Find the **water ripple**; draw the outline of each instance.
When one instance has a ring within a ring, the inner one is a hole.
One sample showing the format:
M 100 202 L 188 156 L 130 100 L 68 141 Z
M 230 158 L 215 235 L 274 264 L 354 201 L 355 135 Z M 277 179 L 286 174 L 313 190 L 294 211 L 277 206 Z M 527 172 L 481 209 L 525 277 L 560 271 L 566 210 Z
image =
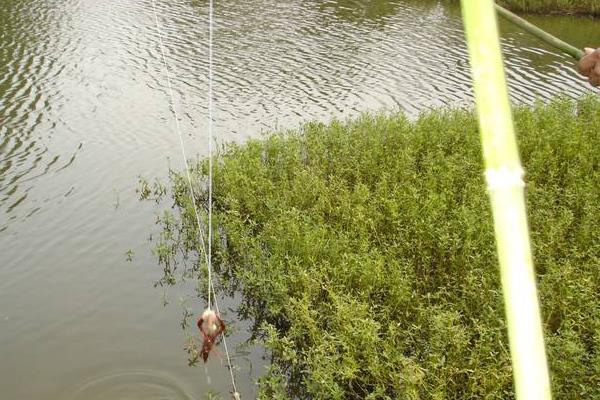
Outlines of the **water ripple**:
M 108 371 L 74 388 L 66 398 L 191 398 L 174 378 L 155 371 L 112 371 L 109 367 L 126 365 L 121 354 L 108 353 L 98 345 L 100 324 L 106 337 L 119 336 L 124 348 L 146 349 L 163 345 L 147 342 L 147 318 L 126 317 L 115 334 L 114 315 L 118 311 L 149 314 L 151 300 L 132 304 L 150 289 L 150 273 L 121 266 L 122 254 L 135 238 L 142 241 L 153 219 L 151 212 L 138 206 L 133 188 L 137 175 L 164 176 L 169 165 L 179 168 L 181 160 L 169 105 L 169 98 L 151 0 L 0 0 L 0 297 L 0 313 L 23 316 L 0 329 L 0 343 L 19 343 L 20 347 L 0 346 L 25 363 L 31 356 L 52 393 L 62 390 L 60 378 L 47 373 L 54 370 L 58 344 L 77 333 L 86 354 L 72 354 L 68 366 L 89 366 L 91 360 L 104 362 Z M 461 107 L 472 105 L 470 72 L 458 5 L 437 0 L 222 0 L 215 2 L 214 85 L 215 124 L 218 141 L 243 141 L 266 130 L 295 127 L 301 121 L 351 117 L 364 110 L 403 109 L 411 118 L 426 109 L 447 105 Z M 191 0 L 155 0 L 172 75 L 174 101 L 190 158 L 207 154 L 208 2 Z M 590 91 L 585 81 L 577 76 L 571 60 L 502 21 L 502 39 L 511 98 L 517 103 L 530 103 L 563 94 L 574 98 Z M 579 46 L 600 42 L 600 33 L 594 20 L 537 18 L 538 22 Z M 19 386 L 20 377 L 32 372 L 28 364 L 17 370 L 0 362 L 0 387 L 5 398 L 48 399 L 44 385 Z M 177 322 L 154 327 L 161 336 L 171 337 Z M 102 304 L 114 304 L 102 325 L 97 321 Z M 115 193 L 122 194 L 120 210 L 114 210 Z M 37 350 L 45 342 L 45 352 Z
M 126 400 L 136 399 L 153 400 L 191 400 L 194 398 L 190 391 L 175 377 L 162 371 L 142 370 L 129 370 L 125 371 L 113 371 L 91 378 L 76 388 L 72 394 L 64 396 L 68 400 L 92 400 L 97 399 Z

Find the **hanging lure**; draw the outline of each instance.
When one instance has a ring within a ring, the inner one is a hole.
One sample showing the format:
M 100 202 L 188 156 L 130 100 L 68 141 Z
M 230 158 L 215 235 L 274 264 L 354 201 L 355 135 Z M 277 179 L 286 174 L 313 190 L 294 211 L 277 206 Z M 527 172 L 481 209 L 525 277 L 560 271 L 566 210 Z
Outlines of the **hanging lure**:
M 226 327 L 223 321 L 214 311 L 209 308 L 207 308 L 203 313 L 197 324 L 201 334 L 203 342 L 201 352 L 202 358 L 205 363 L 208 361 L 209 354 L 219 338 L 225 331 Z

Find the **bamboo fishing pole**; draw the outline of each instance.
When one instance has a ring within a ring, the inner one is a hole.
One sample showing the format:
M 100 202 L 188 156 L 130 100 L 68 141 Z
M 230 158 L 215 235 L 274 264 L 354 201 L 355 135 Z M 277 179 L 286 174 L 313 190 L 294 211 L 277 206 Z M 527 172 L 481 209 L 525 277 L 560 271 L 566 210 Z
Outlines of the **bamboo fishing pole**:
M 583 51 L 563 41 L 513 13 L 495 3 L 495 7 L 499 15 L 541 40 L 548 44 L 578 60 L 582 58 L 584 54 Z
M 551 392 L 534 268 L 532 259 L 524 193 L 523 172 L 517 146 L 505 77 L 493 0 L 461 0 L 464 24 L 468 47 L 486 171 L 486 178 L 491 205 L 506 315 L 516 395 L 517 400 L 551 400 Z

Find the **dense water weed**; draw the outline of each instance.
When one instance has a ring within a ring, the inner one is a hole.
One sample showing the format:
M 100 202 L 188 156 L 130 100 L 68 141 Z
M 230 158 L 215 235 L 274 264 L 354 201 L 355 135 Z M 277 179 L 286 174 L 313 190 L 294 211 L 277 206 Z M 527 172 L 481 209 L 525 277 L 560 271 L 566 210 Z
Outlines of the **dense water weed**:
M 238 314 L 253 321 L 257 340 L 262 341 L 272 356 L 272 366 L 260 380 L 260 397 L 266 399 L 513 399 L 511 368 L 491 217 L 484 182 L 478 128 L 472 111 L 440 110 L 423 114 L 414 122 L 399 114 L 363 115 L 347 122 L 309 123 L 296 130 L 226 147 L 215 164 L 214 183 L 217 232 L 215 266 L 224 289 L 242 291 L 244 299 Z M 527 202 L 555 398 L 600 399 L 600 202 L 600 103 L 595 97 L 576 101 L 561 100 L 516 110 L 515 117 L 522 160 L 527 172 Z M 174 209 L 158 216 L 161 233 L 155 239 L 155 252 L 165 275 L 158 284 L 174 284 L 181 279 L 206 278 L 198 252 L 198 233 L 184 176 L 172 171 L 169 192 L 162 184 L 142 181 L 141 193 L 160 202 L 170 193 Z M 193 167 L 194 182 L 205 182 L 206 162 Z M 198 204 L 206 204 L 200 183 Z

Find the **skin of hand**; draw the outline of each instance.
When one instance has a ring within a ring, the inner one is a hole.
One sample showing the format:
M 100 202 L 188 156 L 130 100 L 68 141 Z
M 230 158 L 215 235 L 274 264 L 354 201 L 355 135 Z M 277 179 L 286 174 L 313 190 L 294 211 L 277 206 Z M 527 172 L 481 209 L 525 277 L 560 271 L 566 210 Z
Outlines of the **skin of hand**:
M 595 49 L 589 48 L 585 48 L 584 51 L 585 55 L 581 59 L 578 64 L 579 73 L 588 78 L 590 84 L 594 86 L 600 86 L 600 48 Z

